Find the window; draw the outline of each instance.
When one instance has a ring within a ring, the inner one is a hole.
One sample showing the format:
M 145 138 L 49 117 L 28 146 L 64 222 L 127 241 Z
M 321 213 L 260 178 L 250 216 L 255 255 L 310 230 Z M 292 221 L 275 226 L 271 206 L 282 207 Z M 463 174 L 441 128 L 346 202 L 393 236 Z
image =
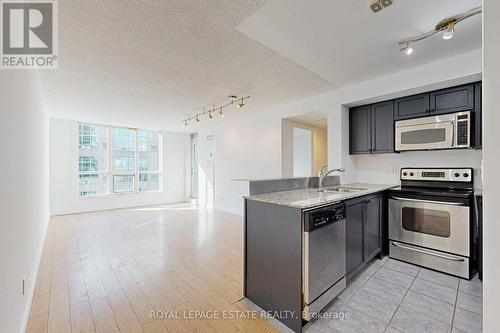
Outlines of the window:
M 82 197 L 113 193 L 122 193 L 156 191 L 160 191 L 161 171 L 161 133 L 156 131 L 140 130 L 127 128 L 109 127 L 85 124 L 79 124 L 79 166 L 80 196 Z
M 104 194 L 108 192 L 107 157 L 107 127 L 81 124 L 79 126 L 79 181 L 80 197 Z
M 144 191 L 159 190 L 160 184 L 160 171 L 159 148 L 159 133 L 150 131 L 140 130 L 138 131 L 139 163 L 139 191 Z

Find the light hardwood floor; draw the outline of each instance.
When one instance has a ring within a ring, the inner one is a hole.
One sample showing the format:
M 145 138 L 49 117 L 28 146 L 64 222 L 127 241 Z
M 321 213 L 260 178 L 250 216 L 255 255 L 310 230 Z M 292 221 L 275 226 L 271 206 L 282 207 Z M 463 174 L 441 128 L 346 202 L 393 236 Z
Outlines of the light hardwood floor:
M 40 265 L 28 328 L 29 333 L 48 332 L 52 333 L 77 332 L 266 332 L 274 331 L 266 322 L 255 318 L 222 319 L 223 315 L 238 316 L 246 314 L 244 307 L 238 302 L 242 297 L 242 218 L 221 212 L 197 208 L 187 204 L 157 206 L 61 216 L 51 218 Z M 164 311 L 168 314 L 177 314 L 181 319 L 156 319 L 151 317 L 150 311 Z M 210 311 L 206 314 L 220 317 L 207 319 L 192 310 Z M 184 319 L 185 315 L 196 319 Z

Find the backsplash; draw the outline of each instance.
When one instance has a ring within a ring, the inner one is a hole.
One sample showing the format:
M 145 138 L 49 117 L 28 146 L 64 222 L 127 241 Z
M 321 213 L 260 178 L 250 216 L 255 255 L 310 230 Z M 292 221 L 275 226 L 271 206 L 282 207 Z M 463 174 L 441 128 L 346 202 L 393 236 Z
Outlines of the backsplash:
M 403 152 L 399 154 L 359 155 L 354 155 L 350 157 L 356 170 L 356 178 L 357 182 L 375 183 L 395 183 L 399 184 L 400 170 L 403 167 L 472 167 L 474 170 L 474 188 L 482 189 L 481 160 L 482 162 L 482 150 L 476 150 L 468 149 L 466 150 L 417 151 L 413 152 Z

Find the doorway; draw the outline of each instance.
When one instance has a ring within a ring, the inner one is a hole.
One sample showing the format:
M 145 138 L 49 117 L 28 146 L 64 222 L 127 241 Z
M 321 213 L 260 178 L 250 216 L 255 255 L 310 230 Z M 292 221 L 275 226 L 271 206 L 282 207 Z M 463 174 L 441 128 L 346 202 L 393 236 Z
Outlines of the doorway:
M 312 130 L 298 127 L 293 127 L 293 177 L 302 177 L 311 176 L 313 171 L 313 151 L 312 134 Z
M 198 199 L 199 195 L 199 171 L 198 148 L 198 134 L 194 132 L 191 136 L 191 199 Z

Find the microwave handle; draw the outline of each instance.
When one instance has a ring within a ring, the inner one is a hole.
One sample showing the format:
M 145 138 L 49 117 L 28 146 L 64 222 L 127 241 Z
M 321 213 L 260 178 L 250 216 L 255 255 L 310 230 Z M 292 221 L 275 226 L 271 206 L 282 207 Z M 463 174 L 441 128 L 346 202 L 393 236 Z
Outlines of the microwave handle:
M 452 139 L 451 146 L 452 148 L 455 147 L 455 135 L 457 132 L 455 129 L 455 128 L 458 124 L 459 123 L 455 120 L 453 123 L 453 126 L 451 127 L 452 131 Z
M 453 205 L 460 206 L 464 204 L 457 202 L 448 202 L 438 201 L 428 200 L 403 198 L 394 196 L 390 198 L 393 199 L 401 201 L 417 202 L 428 203 L 436 204 Z

